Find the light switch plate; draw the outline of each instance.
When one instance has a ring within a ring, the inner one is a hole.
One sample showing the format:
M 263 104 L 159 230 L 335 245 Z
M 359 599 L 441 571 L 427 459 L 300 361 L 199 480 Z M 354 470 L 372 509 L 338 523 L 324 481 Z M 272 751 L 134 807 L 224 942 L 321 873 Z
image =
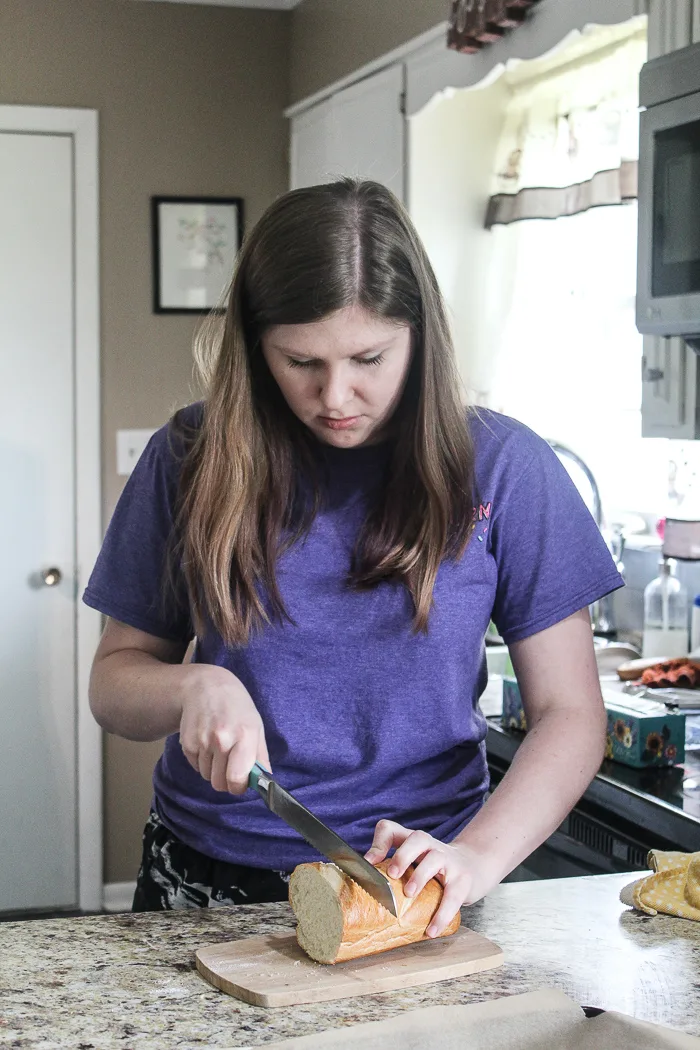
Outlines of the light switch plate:
M 132 430 L 117 430 L 117 475 L 126 476 L 130 475 L 151 437 L 157 431 L 154 429 L 136 429 Z

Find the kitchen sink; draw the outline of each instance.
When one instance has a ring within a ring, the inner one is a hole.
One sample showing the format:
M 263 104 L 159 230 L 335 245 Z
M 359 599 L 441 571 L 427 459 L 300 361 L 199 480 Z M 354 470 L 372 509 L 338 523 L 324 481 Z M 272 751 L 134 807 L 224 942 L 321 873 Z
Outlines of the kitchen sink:
M 607 674 L 614 673 L 621 664 L 640 657 L 640 651 L 633 643 L 613 641 L 604 638 L 594 637 L 594 644 L 598 669 L 601 674 Z M 504 644 L 499 645 L 487 644 L 486 649 L 486 656 L 489 675 L 505 675 L 512 674 L 509 659 L 508 647 Z

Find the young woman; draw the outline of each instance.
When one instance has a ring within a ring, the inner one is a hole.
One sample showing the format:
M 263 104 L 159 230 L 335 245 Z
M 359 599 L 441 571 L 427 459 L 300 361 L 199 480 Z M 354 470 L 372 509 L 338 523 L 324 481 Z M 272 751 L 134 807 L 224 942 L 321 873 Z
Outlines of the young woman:
M 84 598 L 109 617 L 94 663 L 90 693 L 93 714 L 106 730 L 138 741 L 168 737 L 154 776 L 154 795 L 134 904 L 136 910 L 284 899 L 289 871 L 318 855 L 245 787 L 254 760 L 270 767 L 283 786 L 374 863 L 395 849 L 393 870 L 416 864 L 409 886 L 415 893 L 436 874 L 446 887 L 431 933 L 440 932 L 462 904 L 476 902 L 553 832 L 593 778 L 603 755 L 604 717 L 587 606 L 622 583 L 597 528 L 558 459 L 543 440 L 510 418 L 463 408 L 444 308 L 430 263 L 406 212 L 379 184 L 347 180 L 288 193 L 269 209 L 246 240 L 230 291 L 223 327 L 199 350 L 207 394 L 155 434 L 124 489 Z M 531 728 L 509 772 L 488 801 L 484 719 L 477 702 L 487 680 L 483 637 L 492 618 L 510 648 Z M 183 662 L 194 638 L 194 659 Z

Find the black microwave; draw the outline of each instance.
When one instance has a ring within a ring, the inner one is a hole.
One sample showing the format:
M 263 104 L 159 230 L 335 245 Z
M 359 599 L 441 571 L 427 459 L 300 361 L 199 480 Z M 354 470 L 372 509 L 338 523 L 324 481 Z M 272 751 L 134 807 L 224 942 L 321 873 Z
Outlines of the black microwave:
M 681 336 L 700 352 L 700 43 L 649 61 L 642 69 L 640 80 L 640 104 L 643 108 L 640 119 L 638 281 L 637 286 L 637 326 L 640 332 L 660 336 Z

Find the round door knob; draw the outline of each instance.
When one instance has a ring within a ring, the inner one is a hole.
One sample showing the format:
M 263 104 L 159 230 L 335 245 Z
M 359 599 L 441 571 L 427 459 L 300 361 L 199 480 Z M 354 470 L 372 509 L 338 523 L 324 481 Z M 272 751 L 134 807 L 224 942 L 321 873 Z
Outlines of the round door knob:
M 53 567 L 41 571 L 41 577 L 45 586 L 49 587 L 53 587 L 57 585 L 61 582 L 62 576 L 60 569 Z

